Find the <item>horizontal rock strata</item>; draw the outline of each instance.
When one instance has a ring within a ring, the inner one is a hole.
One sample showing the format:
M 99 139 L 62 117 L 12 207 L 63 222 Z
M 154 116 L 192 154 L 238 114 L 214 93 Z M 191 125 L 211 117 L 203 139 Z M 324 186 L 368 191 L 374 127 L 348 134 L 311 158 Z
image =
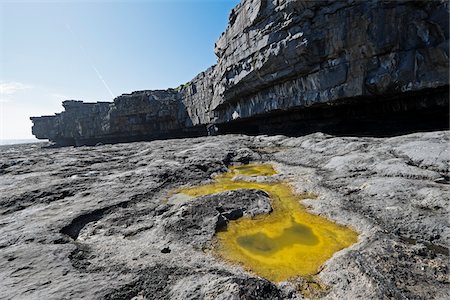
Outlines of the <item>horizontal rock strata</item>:
M 449 10 L 447 1 L 354 1 L 244 0 L 231 11 L 227 29 L 217 41 L 215 50 L 218 60 L 216 65 L 201 73 L 191 81 L 177 88 L 164 91 L 142 91 L 117 97 L 113 103 L 101 103 L 64 102 L 65 111 L 57 116 L 33 118 L 33 133 L 39 138 L 45 138 L 64 144 L 92 144 L 98 142 L 114 142 L 201 135 L 207 133 L 206 127 L 213 127 L 223 132 L 252 130 L 262 133 L 275 127 L 291 128 L 294 123 L 301 129 L 317 125 L 319 129 L 326 125 L 332 129 L 344 119 L 339 111 L 343 110 L 346 117 L 355 110 L 363 119 L 373 117 L 372 111 L 379 113 L 375 119 L 382 120 L 384 112 L 395 113 L 391 119 L 396 120 L 397 112 L 413 112 L 409 120 L 416 120 L 422 112 L 433 120 L 440 120 L 434 127 L 448 127 L 448 96 Z M 363 114 L 360 105 L 370 107 Z M 239 125 L 241 121 L 248 122 L 245 126 Z

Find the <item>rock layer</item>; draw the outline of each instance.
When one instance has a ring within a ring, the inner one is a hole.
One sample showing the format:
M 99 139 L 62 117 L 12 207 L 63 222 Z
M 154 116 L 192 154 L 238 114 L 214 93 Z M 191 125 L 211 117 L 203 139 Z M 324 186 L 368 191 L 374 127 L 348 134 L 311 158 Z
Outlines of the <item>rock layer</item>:
M 244 0 L 232 10 L 227 28 L 215 45 L 215 52 L 218 58 L 218 63 L 179 88 L 162 91 L 142 91 L 120 96 L 111 103 L 96 103 L 66 102 L 65 112 L 51 117 L 32 118 L 34 124 L 33 133 L 39 138 L 46 138 L 60 143 L 85 144 L 199 135 L 207 133 L 206 128 L 214 124 L 221 132 L 234 131 L 242 132 L 249 127 L 258 133 L 275 127 L 292 128 L 293 123 L 300 127 L 328 124 L 332 129 L 343 120 L 342 113 L 335 113 L 343 110 L 346 117 L 356 110 L 361 115 L 360 106 L 370 108 L 359 117 L 382 119 L 385 112 L 393 113 L 394 121 L 399 112 L 413 112 L 409 120 L 417 119 L 417 114 L 432 115 L 429 120 L 441 120 L 435 127 L 448 128 L 449 40 L 449 10 L 447 1 L 358 1 Z M 243 127 L 239 122 L 248 122 Z
M 216 89 L 215 108 L 220 122 L 232 121 L 234 111 L 242 118 L 275 110 L 309 106 L 321 103 L 330 103 L 340 99 L 364 96 L 385 96 L 407 91 L 414 91 L 448 85 L 448 17 L 447 4 L 436 1 L 421 4 L 401 1 L 390 2 L 382 1 L 244 1 L 233 10 L 228 28 L 216 44 L 218 83 Z
M 101 143 L 128 142 L 145 139 L 161 139 L 169 137 L 181 137 L 202 135 L 206 130 L 201 127 L 194 127 L 180 98 L 180 93 L 174 90 L 163 90 L 159 91 L 141 91 L 122 95 L 114 99 L 113 103 L 106 102 L 86 103 L 79 101 L 70 100 L 62 102 L 66 111 L 54 116 L 31 118 L 34 124 L 33 132 L 37 138 L 48 139 L 62 145 L 93 145 Z

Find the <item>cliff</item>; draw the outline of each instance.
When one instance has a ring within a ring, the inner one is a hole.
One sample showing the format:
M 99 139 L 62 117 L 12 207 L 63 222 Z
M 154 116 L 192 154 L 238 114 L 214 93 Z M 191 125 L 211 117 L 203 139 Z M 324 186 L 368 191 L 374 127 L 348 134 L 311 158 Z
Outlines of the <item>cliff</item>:
M 48 139 L 60 145 L 94 145 L 98 143 L 105 143 L 128 142 L 143 140 L 163 139 L 170 137 L 184 137 L 204 135 L 206 131 L 203 127 L 195 128 L 182 101 L 181 92 L 174 90 L 161 90 L 157 91 L 139 91 L 128 94 L 124 94 L 114 99 L 112 103 L 108 102 L 86 103 L 82 101 L 68 100 L 63 102 L 64 111 L 54 116 L 32 117 L 33 125 L 33 134 L 40 139 Z
M 65 112 L 51 117 L 33 118 L 33 133 L 39 138 L 46 138 L 62 144 L 93 144 L 97 142 L 113 142 L 201 135 L 207 133 L 206 127 L 213 125 L 221 132 L 253 133 L 287 131 L 301 133 L 310 130 L 333 130 L 360 127 L 361 123 L 368 127 L 417 126 L 417 118 L 431 127 L 448 127 L 448 96 L 449 10 L 447 1 L 348 1 L 243 0 L 230 14 L 228 27 L 216 43 L 215 52 L 218 58 L 217 64 L 199 75 L 190 82 L 176 89 L 136 92 L 116 98 L 113 103 L 97 103 L 65 102 Z

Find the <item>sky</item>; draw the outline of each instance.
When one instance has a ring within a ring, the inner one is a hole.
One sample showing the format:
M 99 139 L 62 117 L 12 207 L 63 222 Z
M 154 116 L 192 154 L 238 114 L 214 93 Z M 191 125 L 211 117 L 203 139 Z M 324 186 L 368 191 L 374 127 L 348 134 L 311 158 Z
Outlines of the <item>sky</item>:
M 214 44 L 226 27 L 229 13 L 240 0 L 100 0 L 44 1 L 0 0 L 0 139 L 23 139 L 32 138 L 30 116 L 52 115 L 63 110 L 61 102 L 68 99 L 83 100 L 87 102 L 108 101 L 121 94 L 139 90 L 173 88 L 189 81 L 199 73 L 215 63 Z

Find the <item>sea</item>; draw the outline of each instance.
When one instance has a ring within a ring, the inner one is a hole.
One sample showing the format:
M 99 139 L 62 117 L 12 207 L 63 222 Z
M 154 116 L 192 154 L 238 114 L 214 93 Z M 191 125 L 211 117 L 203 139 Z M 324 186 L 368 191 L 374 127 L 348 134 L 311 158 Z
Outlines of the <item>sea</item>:
M 7 145 L 23 144 L 34 143 L 48 142 L 48 140 L 29 139 L 0 139 L 0 146 Z

